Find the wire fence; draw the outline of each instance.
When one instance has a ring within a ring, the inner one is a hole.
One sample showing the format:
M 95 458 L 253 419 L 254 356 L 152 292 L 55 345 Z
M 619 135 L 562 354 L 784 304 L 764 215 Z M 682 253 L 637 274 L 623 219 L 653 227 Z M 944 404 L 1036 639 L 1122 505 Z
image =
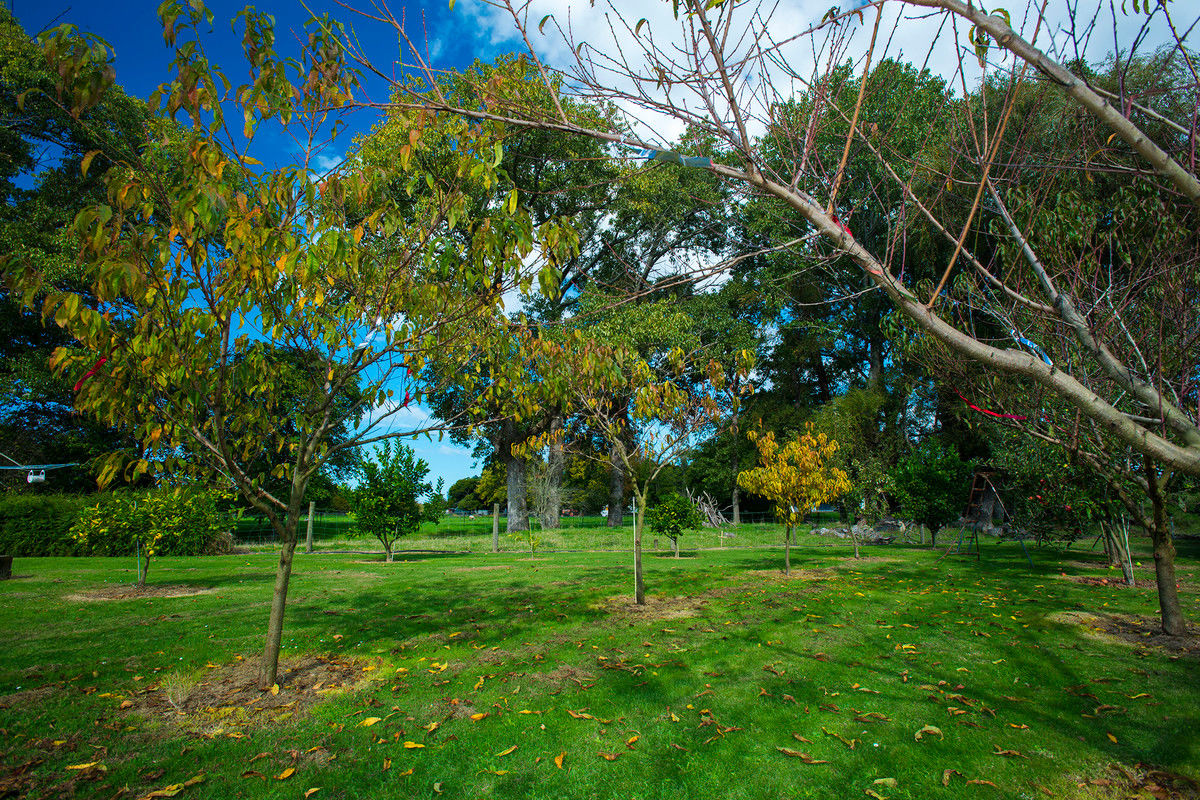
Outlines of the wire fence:
M 611 527 L 604 516 L 562 516 L 558 528 L 545 528 L 534 515 L 530 515 L 530 531 L 508 532 L 507 516 L 502 513 L 498 519 L 499 549 L 503 551 L 621 551 L 629 549 L 634 531 L 632 514 L 625 515 L 623 526 Z M 436 524 L 424 523 L 418 532 L 401 538 L 393 545 L 396 551 L 491 552 L 493 545 L 493 520 L 490 514 L 473 515 L 449 514 Z M 743 513 L 739 525 L 685 532 L 679 539 L 683 550 L 737 547 L 760 547 L 782 545 L 783 529 L 770 514 Z M 378 539 L 358 531 L 351 516 L 344 512 L 317 510 L 311 519 L 313 549 L 320 551 L 383 551 Z M 238 547 L 258 549 L 278 546 L 278 536 L 264 518 L 245 517 L 239 521 L 234 537 Z M 652 551 L 672 549 L 671 539 L 648 530 L 643 533 L 643 546 Z M 306 547 L 308 520 L 306 514 L 300 521 L 299 531 L 300 547 Z M 835 524 L 837 514 L 821 515 L 813 524 Z

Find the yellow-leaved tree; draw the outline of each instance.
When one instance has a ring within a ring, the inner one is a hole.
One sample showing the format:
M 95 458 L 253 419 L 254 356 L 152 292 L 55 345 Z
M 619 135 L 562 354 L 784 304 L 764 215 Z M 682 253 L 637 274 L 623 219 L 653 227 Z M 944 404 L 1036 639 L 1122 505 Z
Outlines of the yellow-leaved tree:
M 790 574 L 790 538 L 793 528 L 818 505 L 841 496 L 852 488 L 847 473 L 828 464 L 838 447 L 837 442 L 820 433 L 815 433 L 810 422 L 803 434 L 780 446 L 773 432 L 760 433 L 752 430 L 748 434 L 759 451 L 760 466 L 738 474 L 738 485 L 747 491 L 765 497 L 773 503 L 777 518 L 785 525 L 785 574 Z

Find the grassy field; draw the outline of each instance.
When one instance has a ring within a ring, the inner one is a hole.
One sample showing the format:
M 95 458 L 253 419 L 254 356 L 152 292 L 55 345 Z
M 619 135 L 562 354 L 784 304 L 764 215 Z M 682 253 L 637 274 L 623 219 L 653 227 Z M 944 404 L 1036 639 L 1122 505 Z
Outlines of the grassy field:
M 403 554 L 393 565 L 359 554 L 298 555 L 285 632 L 285 673 L 275 694 L 252 686 L 273 576 L 273 553 L 154 561 L 147 596 L 131 592 L 134 564 L 128 559 L 21 559 L 0 589 L 0 622 L 9 639 L 0 659 L 0 796 L 164 797 L 199 798 L 727 798 L 991 798 L 1167 796 L 1168 788 L 1195 797 L 1200 768 L 1200 705 L 1195 638 L 1173 643 L 1152 634 L 1156 600 L 1144 551 L 1137 588 L 1119 588 L 1096 554 L 1035 551 L 1032 570 L 1017 545 L 986 543 L 980 561 L 899 545 L 868 548 L 857 562 L 846 545 L 807 542 L 793 552 L 794 577 L 780 576 L 781 550 L 726 549 L 647 557 L 648 607 L 631 607 L 629 557 L 618 553 Z M 1187 614 L 1200 616 L 1197 548 L 1183 542 L 1179 572 Z

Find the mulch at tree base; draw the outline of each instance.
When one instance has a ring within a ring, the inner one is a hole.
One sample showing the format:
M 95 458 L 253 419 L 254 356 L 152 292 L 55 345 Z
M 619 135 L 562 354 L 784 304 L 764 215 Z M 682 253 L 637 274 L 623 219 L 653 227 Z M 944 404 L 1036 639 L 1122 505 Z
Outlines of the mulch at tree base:
M 141 587 L 127 584 L 118 584 L 91 591 L 67 595 L 64 599 L 73 602 L 90 602 L 119 600 L 187 597 L 212 593 L 217 590 L 212 587 L 204 587 L 182 584 L 152 584 Z
M 242 659 L 225 666 L 209 665 L 193 684 L 185 678 L 175 684 L 170 676 L 160 676 L 160 681 L 136 694 L 126 710 L 148 716 L 172 720 L 203 735 L 250 727 L 258 727 L 298 715 L 319 702 L 329 693 L 353 689 L 371 679 L 375 666 L 370 663 L 319 656 L 281 658 L 275 687 L 265 689 L 260 686 L 261 657 Z M 236 731 L 226 734 L 237 738 Z
M 1162 652 L 1169 656 L 1200 659 L 1200 628 L 1190 623 L 1184 636 L 1170 636 L 1162 632 L 1160 619 L 1156 616 L 1144 616 L 1128 614 L 1101 614 L 1073 611 L 1052 614 L 1051 619 L 1081 626 L 1087 634 L 1111 641 L 1116 641 L 1149 651 L 1153 650 Z
M 1157 800 L 1200 800 L 1200 783 L 1189 777 L 1156 768 L 1150 765 L 1139 763 L 1135 765 L 1110 764 L 1103 776 L 1078 780 L 1079 788 L 1094 788 L 1099 796 L 1109 798 L 1153 798 Z

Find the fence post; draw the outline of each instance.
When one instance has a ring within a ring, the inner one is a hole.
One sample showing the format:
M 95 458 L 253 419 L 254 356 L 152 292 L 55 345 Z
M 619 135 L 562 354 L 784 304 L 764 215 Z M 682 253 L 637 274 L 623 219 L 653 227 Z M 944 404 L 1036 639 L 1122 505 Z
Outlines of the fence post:
M 308 511 L 306 538 L 306 553 L 312 554 L 313 550 L 313 521 L 315 501 L 310 501 Z
M 499 502 L 493 502 L 492 549 L 492 553 L 499 553 Z

